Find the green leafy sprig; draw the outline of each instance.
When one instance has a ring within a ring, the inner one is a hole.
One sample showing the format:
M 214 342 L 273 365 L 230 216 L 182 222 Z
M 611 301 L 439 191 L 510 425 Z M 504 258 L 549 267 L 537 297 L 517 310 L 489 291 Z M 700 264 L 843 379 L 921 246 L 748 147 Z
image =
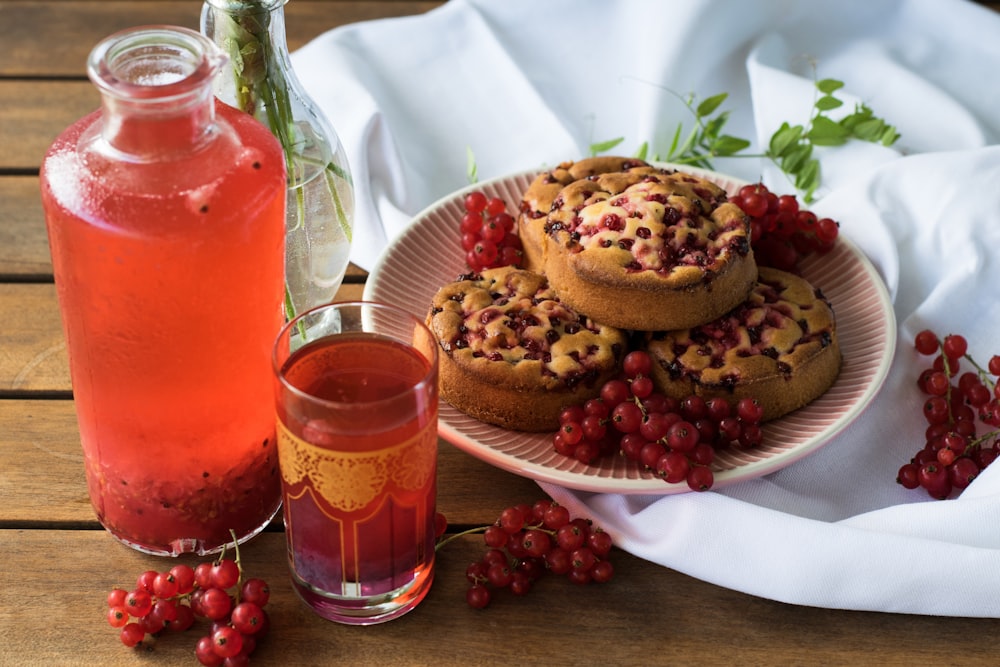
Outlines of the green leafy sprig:
M 282 146 L 287 168 L 287 187 L 295 193 L 295 221 L 290 230 L 298 229 L 305 224 L 306 211 L 301 178 L 301 164 L 323 167 L 325 181 L 332 197 L 339 224 L 346 238 L 350 241 L 352 237 L 352 227 L 337 187 L 338 179 L 350 182 L 350 175 L 332 161 L 324 165 L 320 162 L 304 154 L 300 147 L 301 140 L 296 130 L 291 94 L 281 53 L 276 49 L 270 34 L 271 7 L 275 4 L 274 0 L 247 0 L 232 4 L 234 11 L 216 11 L 216 20 L 223 22 L 222 48 L 229 57 L 233 70 L 235 89 L 235 106 L 265 123 Z M 286 283 L 285 300 L 286 316 L 291 319 L 296 315 L 289 290 Z M 226 5 L 220 4 L 216 7 L 223 10 Z
M 729 118 L 730 111 L 719 111 L 719 107 L 728 98 L 728 93 L 720 93 L 705 99 L 695 106 L 693 94 L 684 100 L 685 104 L 695 115 L 695 125 L 682 141 L 683 124 L 678 122 L 666 157 L 668 161 L 712 169 L 712 158 L 733 156 L 750 146 L 750 141 L 722 133 L 722 130 Z
M 752 157 L 769 159 L 785 173 L 806 202 L 811 202 L 821 180 L 820 163 L 813 153 L 816 146 L 840 146 L 854 139 L 890 146 L 901 137 L 896 128 L 874 114 L 871 108 L 864 104 L 856 104 L 854 111 L 835 121 L 827 113 L 843 106 L 844 102 L 834 94 L 845 85 L 837 79 L 823 79 L 815 83 L 817 94 L 809 120 L 806 124 L 793 125 L 785 121 L 772 136 L 764 153 L 743 153 L 751 145 L 751 141 L 723 133 L 730 111 L 719 110 L 729 93 L 719 93 L 698 102 L 693 94 L 680 98 L 694 117 L 694 124 L 685 135 L 683 123 L 678 123 L 669 147 L 664 156 L 654 155 L 652 159 L 713 169 L 712 159 L 726 157 Z M 621 143 L 622 138 L 591 144 L 591 155 L 607 151 Z M 646 160 L 649 152 L 648 142 L 644 142 L 636 152 L 636 157 Z
M 820 94 L 814 103 L 812 115 L 807 125 L 792 125 L 785 121 L 771 137 L 766 154 L 785 173 L 792 179 L 797 190 L 803 192 L 806 201 L 811 201 L 814 193 L 820 182 L 820 166 L 812 151 L 815 146 L 838 146 L 855 139 L 891 146 L 900 136 L 897 130 L 882 119 L 875 116 L 871 108 L 863 104 L 857 104 L 853 112 L 836 121 L 830 118 L 826 113 L 843 106 L 843 101 L 835 96 L 835 92 L 843 87 L 843 82 L 833 79 L 826 79 L 816 82 L 816 89 Z

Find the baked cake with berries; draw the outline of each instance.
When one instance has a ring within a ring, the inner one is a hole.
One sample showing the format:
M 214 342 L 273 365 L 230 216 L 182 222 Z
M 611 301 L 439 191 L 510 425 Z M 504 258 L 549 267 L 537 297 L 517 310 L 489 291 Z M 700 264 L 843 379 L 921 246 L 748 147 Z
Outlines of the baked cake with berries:
M 641 168 L 600 174 L 572 182 L 557 193 L 545 222 L 546 248 L 544 255 L 544 273 L 564 303 L 599 322 L 621 328 L 647 331 L 681 329 L 707 322 L 721 316 L 745 300 L 756 281 L 757 270 L 749 240 L 749 225 L 743 210 L 728 201 L 724 190 L 715 183 L 681 171 Z
M 522 267 L 537 272 L 543 272 L 544 243 L 546 239 L 545 225 L 548 214 L 559 192 L 566 186 L 573 182 L 600 174 L 638 169 L 655 170 L 652 166 L 641 159 L 612 156 L 597 156 L 575 161 L 567 161 L 560 164 L 555 168 L 541 173 L 535 177 L 523 194 L 519 205 L 518 224 L 518 232 L 523 248 Z
M 709 323 L 682 330 L 647 334 L 646 348 L 653 361 L 651 373 L 655 386 L 666 395 L 681 399 L 693 394 L 705 397 L 723 397 L 734 401 L 743 398 L 755 398 L 763 405 L 763 420 L 775 419 L 807 404 L 827 391 L 837 378 L 842 362 L 833 310 L 821 292 L 801 277 L 769 267 L 761 267 L 756 285 L 746 301 L 725 315 Z
M 559 410 L 597 396 L 602 384 L 616 373 L 627 344 L 625 333 L 616 328 L 602 325 L 566 306 L 540 274 L 510 267 L 502 267 L 464 276 L 442 287 L 434 297 L 426 320 L 441 349 L 439 373 L 441 396 L 459 410 L 483 422 L 514 430 L 536 432 L 557 430 Z

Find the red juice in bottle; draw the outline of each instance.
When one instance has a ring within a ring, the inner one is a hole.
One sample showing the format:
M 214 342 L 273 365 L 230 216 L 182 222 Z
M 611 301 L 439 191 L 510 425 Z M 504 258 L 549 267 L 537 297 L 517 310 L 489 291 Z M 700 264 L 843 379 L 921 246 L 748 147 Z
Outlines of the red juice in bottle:
M 436 375 L 427 359 L 412 347 L 375 334 L 352 333 L 317 339 L 294 352 L 281 366 L 282 391 L 298 390 L 310 399 L 279 398 L 279 430 L 281 466 L 284 483 L 283 506 L 293 581 L 299 594 L 323 616 L 345 622 L 363 622 L 352 614 L 370 614 L 382 595 L 394 610 L 408 610 L 426 594 L 432 576 L 436 498 L 437 417 Z M 429 375 L 433 386 L 425 386 Z
M 90 74 L 104 96 L 102 109 L 76 122 L 55 140 L 44 159 L 41 176 L 43 200 L 91 500 L 100 522 L 118 539 L 141 550 L 165 554 L 215 551 L 233 538 L 244 539 L 258 532 L 275 515 L 280 499 L 269 353 L 282 324 L 285 176 L 281 147 L 266 128 L 248 116 L 213 101 L 211 81 L 220 64 L 211 44 L 196 33 L 177 28 L 127 30 L 104 41 L 91 55 Z

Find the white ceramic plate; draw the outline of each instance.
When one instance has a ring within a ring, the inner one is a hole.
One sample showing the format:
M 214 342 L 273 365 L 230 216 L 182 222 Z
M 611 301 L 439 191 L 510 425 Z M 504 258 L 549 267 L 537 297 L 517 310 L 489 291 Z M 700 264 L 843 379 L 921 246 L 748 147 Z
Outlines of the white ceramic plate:
M 871 263 L 850 240 L 841 237 L 829 253 L 807 257 L 801 264 L 802 275 L 827 296 L 835 309 L 844 362 L 840 375 L 830 390 L 807 406 L 764 425 L 764 443 L 753 450 L 724 449 L 718 452 L 713 466 L 716 488 L 774 472 L 800 459 L 829 442 L 866 408 L 884 381 L 894 353 L 897 330 L 888 291 Z M 371 273 L 364 292 L 365 299 L 396 305 L 423 318 L 436 290 L 466 271 L 458 230 L 465 194 L 474 188 L 504 199 L 510 210 L 516 207 L 524 190 L 538 172 L 532 170 L 480 183 L 445 197 L 416 216 L 411 225 L 387 248 Z M 439 435 L 459 448 L 491 464 L 523 476 L 580 490 L 632 494 L 669 494 L 689 491 L 686 483 L 669 484 L 621 456 L 609 457 L 589 466 L 554 452 L 550 434 L 533 434 L 511 431 L 482 423 L 442 402 L 439 418 Z M 685 167 L 681 169 L 712 179 L 733 194 L 744 182 L 721 174 Z

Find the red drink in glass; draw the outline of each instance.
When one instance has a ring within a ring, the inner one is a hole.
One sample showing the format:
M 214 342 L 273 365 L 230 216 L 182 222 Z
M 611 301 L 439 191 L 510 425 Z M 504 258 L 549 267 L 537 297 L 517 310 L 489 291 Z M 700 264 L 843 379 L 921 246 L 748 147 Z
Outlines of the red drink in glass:
M 425 596 L 432 580 L 435 534 L 437 431 L 436 349 L 420 346 L 429 339 L 412 334 L 424 325 L 413 318 L 394 332 L 361 331 L 363 322 L 376 323 L 386 316 L 381 310 L 369 317 L 342 316 L 345 309 L 384 308 L 373 304 L 336 304 L 306 313 L 307 320 L 337 322 L 339 333 L 308 325 L 307 342 L 293 351 L 289 341 L 299 331 L 294 320 L 279 338 L 275 361 L 278 380 L 279 453 L 283 482 L 284 515 L 293 583 L 300 596 L 323 617 L 346 623 L 363 624 L 386 621 L 410 610 Z
M 281 147 L 266 128 L 248 116 L 212 101 L 210 69 L 201 64 L 185 75 L 173 73 L 155 85 L 105 81 L 101 84 L 142 90 L 142 100 L 122 98 L 123 90 L 105 91 L 105 108 L 78 121 L 55 140 L 42 165 L 42 195 L 65 334 L 90 496 L 98 518 L 115 537 L 141 550 L 161 554 L 216 551 L 229 541 L 254 535 L 273 517 L 280 501 L 269 350 L 282 324 L 285 175 Z

